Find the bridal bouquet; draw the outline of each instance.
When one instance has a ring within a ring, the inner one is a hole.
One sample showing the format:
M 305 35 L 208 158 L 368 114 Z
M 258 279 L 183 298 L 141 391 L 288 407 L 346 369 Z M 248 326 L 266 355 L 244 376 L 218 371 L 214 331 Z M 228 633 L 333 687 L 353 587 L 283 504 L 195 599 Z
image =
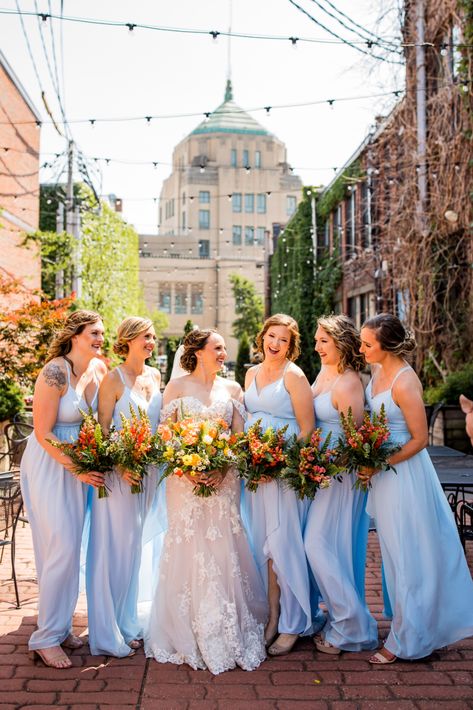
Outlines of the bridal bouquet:
M 113 464 L 110 448 L 110 443 L 108 438 L 104 436 L 101 426 L 96 420 L 91 410 L 87 413 L 80 410 L 83 420 L 80 429 L 78 438 L 76 442 L 59 441 L 48 439 L 49 443 L 55 448 L 59 449 L 72 460 L 75 474 L 79 475 L 93 471 L 104 473 L 111 471 Z M 104 498 L 108 496 L 106 485 L 98 487 L 98 498 Z
M 169 420 L 158 427 L 154 445 L 155 455 L 158 461 L 165 464 L 164 471 L 161 476 L 160 482 L 172 474 L 181 477 L 186 473 L 197 480 L 193 490 L 195 495 L 202 497 L 208 497 L 217 491 L 214 480 L 215 472 L 237 463 L 237 455 L 235 449 L 236 438 L 229 430 L 229 426 L 224 419 L 196 420 L 188 416 L 175 422 Z
M 277 479 L 286 463 L 286 457 L 284 452 L 286 425 L 279 429 L 268 427 L 264 432 L 261 425 L 261 420 L 257 420 L 254 424 L 250 426 L 245 434 L 240 436 L 238 440 L 238 449 L 240 453 L 238 460 L 238 466 L 240 477 L 244 479 L 246 488 L 253 493 L 257 490 L 259 483 Z
M 386 470 L 391 469 L 395 472 L 395 468 L 388 463 L 388 459 L 401 448 L 397 445 L 388 443 L 390 432 L 388 427 L 384 405 L 382 405 L 379 414 L 373 412 L 371 416 L 369 412 L 365 412 L 363 423 L 358 429 L 356 425 L 350 407 L 346 416 L 341 412 L 340 417 L 344 438 L 339 440 L 338 450 L 339 458 L 337 462 L 347 471 L 355 474 L 363 467 Z M 357 479 L 354 487 L 367 490 L 370 484 L 366 484 Z
M 333 479 L 339 476 L 343 470 L 337 463 L 337 450 L 330 448 L 331 433 L 330 432 L 322 443 L 321 429 L 315 429 L 309 440 L 297 440 L 295 435 L 286 446 L 286 463 L 281 473 L 281 479 L 291 488 L 295 491 L 300 499 L 308 498 L 312 500 L 319 489 L 327 488 Z
M 135 494 L 143 492 L 143 479 L 147 472 L 147 466 L 154 462 L 151 455 L 153 440 L 150 422 L 146 412 L 138 406 L 138 415 L 130 404 L 130 415 L 128 419 L 121 411 L 122 429 L 110 432 L 110 453 L 114 465 L 134 472 L 139 475 L 140 481 L 131 486 L 131 493 Z

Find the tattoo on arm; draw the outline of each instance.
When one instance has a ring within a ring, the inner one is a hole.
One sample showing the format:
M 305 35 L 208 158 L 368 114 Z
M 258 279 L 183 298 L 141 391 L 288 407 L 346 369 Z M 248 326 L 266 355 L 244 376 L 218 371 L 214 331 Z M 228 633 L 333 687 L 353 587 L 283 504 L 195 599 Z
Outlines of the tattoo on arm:
M 50 386 L 62 390 L 66 383 L 66 376 L 63 370 L 57 364 L 49 363 L 44 367 L 43 371 L 43 375 L 46 383 Z

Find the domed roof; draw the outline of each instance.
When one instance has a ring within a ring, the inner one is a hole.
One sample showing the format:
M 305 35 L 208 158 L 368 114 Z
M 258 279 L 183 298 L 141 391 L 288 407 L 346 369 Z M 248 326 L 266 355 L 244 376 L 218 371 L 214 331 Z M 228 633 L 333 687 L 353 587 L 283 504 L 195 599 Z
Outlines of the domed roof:
M 227 80 L 224 102 L 201 123 L 192 131 L 191 135 L 214 133 L 232 133 L 256 135 L 271 135 L 267 130 L 252 117 L 238 106 L 233 100 L 233 95 L 231 81 Z

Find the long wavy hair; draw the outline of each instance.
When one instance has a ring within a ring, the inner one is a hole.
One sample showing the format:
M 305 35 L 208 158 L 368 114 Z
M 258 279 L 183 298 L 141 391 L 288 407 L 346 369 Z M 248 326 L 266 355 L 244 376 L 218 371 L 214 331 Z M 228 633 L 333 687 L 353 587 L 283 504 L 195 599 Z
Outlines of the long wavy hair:
M 129 347 L 128 343 L 136 338 L 137 336 L 153 327 L 153 323 L 150 319 L 134 316 L 126 317 L 119 326 L 117 332 L 117 339 L 113 346 L 114 352 L 125 359 L 129 351 Z
M 290 335 L 290 340 L 287 357 L 290 361 L 296 361 L 300 354 L 300 336 L 298 324 L 296 320 L 290 316 L 278 313 L 271 316 L 265 321 L 262 328 L 256 337 L 256 351 L 264 357 L 264 351 L 263 340 L 266 333 L 270 327 L 277 326 L 283 326 L 288 328 Z
M 82 332 L 86 326 L 96 323 L 101 320 L 101 316 L 97 313 L 89 310 L 82 309 L 73 312 L 67 318 L 62 328 L 55 336 L 49 348 L 46 359 L 46 363 L 57 357 L 64 357 L 70 365 L 73 373 L 75 375 L 72 362 L 67 356 L 70 352 L 72 348 L 72 338 Z
M 322 328 L 334 341 L 336 349 L 340 356 L 340 360 L 338 364 L 338 372 L 342 373 L 347 369 L 351 369 L 358 373 L 365 365 L 364 358 L 359 351 L 361 344 L 360 336 L 352 320 L 347 315 L 333 315 L 319 317 L 317 321 L 317 326 Z

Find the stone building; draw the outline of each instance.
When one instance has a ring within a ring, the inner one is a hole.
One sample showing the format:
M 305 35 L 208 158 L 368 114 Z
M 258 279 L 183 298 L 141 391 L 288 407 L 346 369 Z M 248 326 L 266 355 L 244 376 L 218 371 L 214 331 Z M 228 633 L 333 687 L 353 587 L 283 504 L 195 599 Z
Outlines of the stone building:
M 40 116 L 5 56 L 0 50 L 0 273 L 2 277 L 19 279 L 26 290 L 39 288 L 41 284 L 41 267 L 40 258 L 36 247 L 25 248 L 21 245 L 25 233 L 38 229 L 39 209 L 39 164 Z
M 159 234 L 140 236 L 140 272 L 147 304 L 150 309 L 157 308 L 168 315 L 170 325 L 165 335 L 181 335 L 186 321 L 190 319 L 202 327 L 216 327 L 226 339 L 230 361 L 236 358 L 237 342 L 231 337 L 232 323 L 235 318 L 234 301 L 228 276 L 234 273 L 242 274 L 254 282 L 259 293 L 264 297 L 267 271 L 267 261 L 273 240 L 295 211 L 300 198 L 301 182 L 288 164 L 285 144 L 234 103 L 231 84 L 228 80 L 223 103 L 174 148 L 172 173 L 164 182 L 159 201 Z

